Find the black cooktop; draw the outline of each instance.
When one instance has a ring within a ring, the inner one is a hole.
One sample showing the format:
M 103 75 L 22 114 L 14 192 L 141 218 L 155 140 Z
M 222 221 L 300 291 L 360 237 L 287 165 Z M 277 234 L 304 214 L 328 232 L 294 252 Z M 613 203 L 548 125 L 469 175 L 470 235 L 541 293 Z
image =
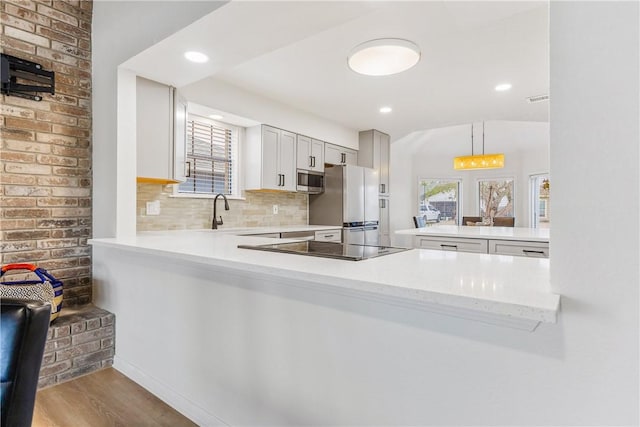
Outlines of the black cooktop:
M 280 243 L 261 245 L 238 245 L 238 248 L 303 255 L 357 261 L 381 256 L 404 251 L 408 249 L 395 247 L 346 244 L 333 242 L 311 241 L 301 241 L 297 242 Z

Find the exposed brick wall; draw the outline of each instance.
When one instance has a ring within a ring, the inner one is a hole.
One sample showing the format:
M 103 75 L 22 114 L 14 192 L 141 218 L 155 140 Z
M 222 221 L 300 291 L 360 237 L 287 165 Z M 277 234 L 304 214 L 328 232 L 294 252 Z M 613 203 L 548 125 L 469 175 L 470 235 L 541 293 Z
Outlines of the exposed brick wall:
M 46 70 L 55 70 L 55 95 L 43 94 L 43 100 L 39 102 L 3 95 L 1 107 L 0 200 L 1 263 L 32 262 L 44 267 L 64 282 L 64 303 L 69 306 L 91 302 L 91 251 L 85 240 L 91 236 L 91 45 L 92 1 L 66 0 L 3 0 L 0 4 L 1 22 L 1 46 L 4 53 L 39 63 Z
M 85 305 L 77 309 L 64 308 L 60 317 L 53 322 L 48 332 L 39 381 L 39 387 L 45 387 L 60 383 L 112 365 L 115 351 L 115 316 L 111 313 L 91 305 Z

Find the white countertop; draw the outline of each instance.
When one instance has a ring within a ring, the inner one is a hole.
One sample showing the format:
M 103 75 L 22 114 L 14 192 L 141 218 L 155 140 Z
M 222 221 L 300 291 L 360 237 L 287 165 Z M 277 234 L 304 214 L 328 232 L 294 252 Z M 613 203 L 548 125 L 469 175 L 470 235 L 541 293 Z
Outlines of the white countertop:
M 551 292 L 549 280 L 549 260 L 519 257 L 463 253 L 416 249 L 361 261 L 350 261 L 289 254 L 258 251 L 237 248 L 238 244 L 272 244 L 276 239 L 254 236 L 243 236 L 211 230 L 182 231 L 146 232 L 130 238 L 91 239 L 89 244 L 167 257 L 258 274 L 269 274 L 285 277 L 290 280 L 298 280 L 332 286 L 382 297 L 396 298 L 438 307 L 443 310 L 458 309 L 508 317 L 518 320 L 555 323 L 559 304 L 559 296 Z M 274 227 L 274 232 L 283 231 L 283 227 Z M 283 242 L 296 239 L 278 239 Z M 260 232 L 270 232 L 266 227 Z
M 474 238 L 504 240 L 511 240 L 535 242 L 549 242 L 550 236 L 548 229 L 517 227 L 500 227 L 478 226 L 433 225 L 428 227 L 400 230 L 396 231 L 396 234 L 403 235 L 423 236 L 446 237 Z

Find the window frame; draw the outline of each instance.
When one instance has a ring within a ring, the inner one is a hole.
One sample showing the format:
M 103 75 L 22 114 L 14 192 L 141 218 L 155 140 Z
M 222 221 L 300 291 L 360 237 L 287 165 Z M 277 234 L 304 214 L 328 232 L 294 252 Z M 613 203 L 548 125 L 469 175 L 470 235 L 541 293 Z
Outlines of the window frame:
M 417 215 L 421 215 L 420 206 L 420 197 L 422 194 L 420 182 L 423 181 L 439 181 L 454 182 L 458 184 L 457 205 L 457 212 L 456 225 L 460 225 L 462 220 L 463 204 L 463 184 L 464 180 L 460 177 L 426 177 L 418 176 L 417 181 L 417 201 L 417 210 L 416 208 Z
M 538 179 L 543 178 L 549 179 L 550 175 L 549 172 L 541 172 L 537 173 L 529 174 L 529 193 L 530 197 L 529 218 L 531 228 L 539 228 L 539 215 L 538 217 L 539 209 L 538 204 L 540 200 L 539 196 L 538 185 Z M 545 205 L 545 209 L 548 213 L 548 205 L 550 201 L 546 200 Z M 548 218 L 548 214 L 544 216 Z
M 501 181 L 512 180 L 512 209 L 513 213 L 511 217 L 516 218 L 517 185 L 516 184 L 517 182 L 515 176 L 498 176 L 496 177 L 480 177 L 476 178 L 475 192 L 476 206 L 476 211 L 480 217 L 483 217 L 481 210 L 480 185 L 481 181 Z
M 242 157 L 242 148 L 245 138 L 245 129 L 244 127 L 221 121 L 208 118 L 195 113 L 187 112 L 187 123 L 195 117 L 199 122 L 230 129 L 236 133 L 236 138 L 232 139 L 231 156 L 232 157 L 231 164 L 232 190 L 231 194 L 224 194 L 229 199 L 246 200 L 242 194 L 243 184 L 241 159 Z M 217 193 L 198 193 L 180 192 L 179 189 L 181 183 L 173 186 L 173 194 L 169 197 L 184 198 L 209 199 L 214 198 Z M 188 159 L 188 155 L 184 157 Z

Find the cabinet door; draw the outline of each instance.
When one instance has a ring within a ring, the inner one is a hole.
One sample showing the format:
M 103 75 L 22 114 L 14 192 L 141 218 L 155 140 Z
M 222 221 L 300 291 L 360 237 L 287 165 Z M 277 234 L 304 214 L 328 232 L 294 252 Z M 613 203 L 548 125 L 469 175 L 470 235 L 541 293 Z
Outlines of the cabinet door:
M 170 87 L 144 78 L 138 77 L 136 81 L 136 97 L 137 167 L 136 176 L 141 177 L 172 181 L 173 177 L 172 140 L 173 105 L 172 100 L 172 91 Z
M 176 181 L 183 182 L 186 180 L 188 172 L 186 160 L 187 108 L 187 102 L 185 98 L 181 96 L 178 92 L 174 90 L 174 132 L 173 155 L 173 177 Z
M 282 175 L 282 182 L 278 189 L 289 191 L 296 191 L 296 185 L 295 179 L 296 175 L 296 134 L 290 132 L 284 131 L 280 131 L 280 139 L 278 157 L 279 155 L 278 161 L 279 169 L 278 173 Z
M 261 187 L 265 189 L 282 189 L 281 184 L 281 178 L 278 166 L 279 156 L 280 134 L 281 130 L 267 126 L 262 126 L 262 157 L 261 161 L 262 173 L 262 183 Z
M 390 228 L 389 205 L 389 198 L 379 198 L 379 226 L 380 244 L 384 246 L 390 246 Z
M 341 147 L 332 144 L 326 143 L 324 151 L 325 155 L 324 158 L 324 162 L 328 164 L 338 165 L 342 164 L 342 160 L 343 158 L 342 154 Z
M 357 152 L 354 150 L 344 148 L 343 150 L 343 154 L 344 164 L 354 165 L 358 165 L 357 156 Z
M 311 149 L 312 165 L 311 170 L 318 172 L 324 172 L 324 142 L 318 140 L 312 139 L 311 142 Z
M 297 135 L 297 150 L 296 159 L 297 157 L 296 165 L 298 169 L 313 170 L 312 154 L 312 142 L 311 138 L 301 135 Z
M 380 195 L 389 195 L 389 173 L 390 151 L 390 139 L 389 135 L 378 132 L 379 136 L 378 143 L 379 149 L 377 150 L 379 153 L 378 157 L 379 165 L 378 167 L 380 179 Z
M 489 253 L 507 255 L 523 256 L 527 257 L 542 258 L 549 258 L 549 244 L 541 242 L 516 241 L 498 240 L 489 240 Z

